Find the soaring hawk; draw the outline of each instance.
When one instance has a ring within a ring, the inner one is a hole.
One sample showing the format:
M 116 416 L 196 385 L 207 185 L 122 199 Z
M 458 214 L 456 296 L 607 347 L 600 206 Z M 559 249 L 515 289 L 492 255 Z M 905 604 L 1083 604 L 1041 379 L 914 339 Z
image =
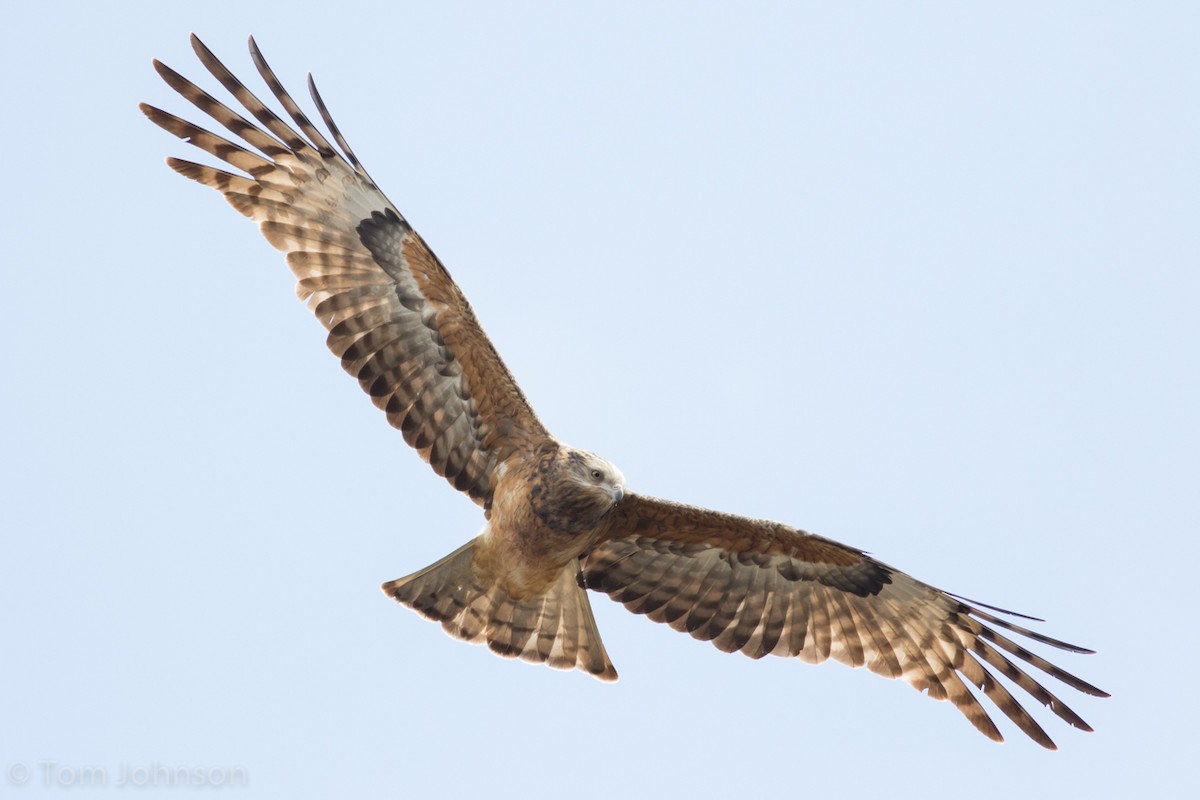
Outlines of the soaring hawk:
M 248 119 L 157 60 L 153 66 L 169 85 L 243 144 L 143 103 L 142 110 L 155 124 L 231 166 L 233 172 L 170 157 L 167 162 L 176 172 L 218 190 L 235 209 L 256 221 L 298 278 L 298 293 L 328 332 L 328 346 L 406 440 L 437 473 L 482 507 L 486 521 L 480 535 L 431 566 L 383 585 L 385 593 L 440 624 L 453 637 L 486 644 L 498 654 L 617 679 L 593 618 L 586 589 L 604 592 L 627 608 L 732 653 L 797 657 L 812 664 L 830 659 L 904 681 L 936 699 L 949 700 L 985 735 L 1000 742 L 1001 735 L 968 684 L 975 687 L 1028 736 L 1049 749 L 1055 744 L 993 673 L 998 673 L 1075 728 L 1090 730 L 1086 722 L 1026 671 L 1030 666 L 1087 695 L 1107 695 L 1009 639 L 1014 634 L 1077 654 L 1091 652 L 1019 626 L 997 615 L 1012 613 L 943 592 L 847 546 L 781 523 L 720 513 L 633 493 L 618 468 L 597 455 L 565 445 L 545 430 L 482 329 L 466 299 L 433 252 L 370 178 L 333 121 L 310 76 L 308 89 L 333 142 L 298 108 L 250 39 L 252 61 L 292 123 L 271 112 L 194 35 L 191 42 L 201 62 L 254 120 Z

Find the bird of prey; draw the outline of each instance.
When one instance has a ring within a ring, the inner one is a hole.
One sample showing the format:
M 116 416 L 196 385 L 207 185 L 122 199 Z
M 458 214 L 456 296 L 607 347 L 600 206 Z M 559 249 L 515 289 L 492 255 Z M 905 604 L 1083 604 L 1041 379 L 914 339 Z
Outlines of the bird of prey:
M 1056 745 L 996 675 L 1004 678 L 1075 728 L 1092 728 L 1031 674 L 1031 667 L 1085 694 L 1108 696 L 1009 638 L 1012 634 L 1075 653 L 1091 652 L 1019 626 L 998 609 L 941 591 L 853 548 L 781 523 L 726 514 L 629 492 L 623 473 L 601 456 L 563 444 L 544 428 L 478 322 L 472 308 L 439 259 L 372 180 L 341 134 L 309 76 L 309 91 L 329 134 L 314 125 L 284 88 L 250 38 L 253 64 L 292 123 L 271 111 L 193 35 L 192 45 L 201 62 L 253 121 L 156 60 L 153 66 L 170 87 L 229 132 L 219 135 L 145 103 L 141 110 L 160 127 L 224 162 L 230 170 L 169 157 L 170 168 L 223 194 L 281 252 L 298 280 L 297 292 L 328 332 L 327 345 L 405 439 L 437 473 L 483 508 L 485 523 L 479 536 L 425 569 L 382 585 L 385 593 L 441 625 L 452 637 L 483 644 L 499 654 L 564 669 L 577 668 L 608 682 L 618 677 L 597 631 L 586 589 L 602 592 L 631 610 L 728 651 L 758 658 L 770 654 L 819 663 L 830 658 L 911 684 L 935 699 L 950 700 L 986 737 L 1003 740 L 970 684 L 1034 741 L 1052 750 Z

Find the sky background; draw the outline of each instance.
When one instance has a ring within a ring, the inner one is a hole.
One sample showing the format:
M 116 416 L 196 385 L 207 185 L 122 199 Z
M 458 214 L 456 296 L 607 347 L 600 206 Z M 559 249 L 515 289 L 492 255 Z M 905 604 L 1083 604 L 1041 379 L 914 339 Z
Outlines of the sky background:
M 123 769 L 182 768 L 246 783 L 227 791 L 256 797 L 633 796 L 1156 796 L 1191 781 L 1195 749 L 1196 596 L 1200 305 L 1200 13 L 1192 3 L 840 4 L 532 3 L 159 3 L 11 4 L 0 32 L 5 160 L 0 479 L 0 786 L 18 796 L 117 792 Z M 614 460 L 636 491 L 796 525 L 863 548 L 918 578 L 969 597 L 1048 618 L 1043 631 L 1098 650 L 1097 656 L 1056 655 L 1058 663 L 1114 694 L 1108 701 L 1060 692 L 1098 731 L 1087 735 L 1037 713 L 1061 751 L 1046 753 L 1002 720 L 1004 746 L 980 737 L 952 707 L 860 670 L 727 655 L 592 595 L 599 626 L 622 681 L 614 685 L 503 659 L 458 642 L 380 593 L 379 584 L 428 565 L 478 533 L 481 513 L 422 464 L 330 355 L 280 256 L 215 193 L 169 172 L 163 157 L 199 154 L 141 117 L 138 100 L 198 118 L 152 71 L 154 56 L 216 91 L 187 44 L 192 30 L 258 90 L 244 41 L 251 32 L 298 100 L 310 69 L 341 128 L 375 179 L 445 261 L 544 422 L 559 438 Z M 184 797 L 199 789 L 155 785 L 144 796 Z

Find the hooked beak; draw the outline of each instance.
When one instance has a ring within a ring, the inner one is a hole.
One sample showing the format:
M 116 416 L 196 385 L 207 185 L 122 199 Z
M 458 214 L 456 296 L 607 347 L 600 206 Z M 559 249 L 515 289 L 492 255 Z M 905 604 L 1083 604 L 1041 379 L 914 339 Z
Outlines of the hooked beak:
M 623 500 L 625 492 L 623 486 L 616 486 L 612 488 L 611 492 L 614 504 L 619 504 Z

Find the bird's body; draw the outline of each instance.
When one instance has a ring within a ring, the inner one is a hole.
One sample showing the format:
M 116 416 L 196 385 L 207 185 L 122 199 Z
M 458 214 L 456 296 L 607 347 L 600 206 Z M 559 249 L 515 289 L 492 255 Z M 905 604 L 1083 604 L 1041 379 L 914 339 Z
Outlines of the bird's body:
M 256 220 L 268 242 L 285 252 L 300 294 L 328 332 L 328 346 L 407 441 L 437 472 L 483 508 L 486 522 L 479 536 L 430 567 L 384 585 L 384 591 L 466 641 L 481 642 L 503 655 L 616 679 L 593 618 L 587 590 L 600 591 L 637 612 L 726 650 L 757 658 L 771 653 L 817 663 L 831 658 L 906 682 L 938 699 L 949 699 L 981 732 L 998 741 L 1001 735 L 968 685 L 976 687 L 1025 733 L 1047 748 L 1055 745 L 993 673 L 997 673 L 1075 727 L 1091 730 L 1081 718 L 1023 669 L 1027 664 L 1086 694 L 1105 694 L 1007 638 L 1001 630 L 1076 653 L 1089 651 L 1046 637 L 912 578 L 861 551 L 781 523 L 709 511 L 629 492 L 620 470 L 599 456 L 561 444 L 543 427 L 481 328 L 469 304 L 440 261 L 370 178 L 339 132 L 310 79 L 310 89 L 333 143 L 301 113 L 251 41 L 251 52 L 259 72 L 296 127 L 269 110 L 195 37 L 192 44 L 204 65 L 255 119 L 253 123 L 159 62 L 154 66 L 167 83 L 253 150 L 151 106 L 141 107 L 156 124 L 232 166 L 240 173 L 175 159 L 167 161 L 179 173 L 220 191 L 238 211 Z
M 480 569 L 492 575 L 499 586 L 514 598 L 521 599 L 545 593 L 555 582 L 560 572 L 570 566 L 594 545 L 617 501 L 614 492 L 623 490 L 623 479 L 598 479 L 589 485 L 575 475 L 581 464 L 599 462 L 597 457 L 555 444 L 549 444 L 530 458 L 514 457 L 502 467 L 491 507 L 486 511 L 487 523 L 477 542 L 477 562 Z

